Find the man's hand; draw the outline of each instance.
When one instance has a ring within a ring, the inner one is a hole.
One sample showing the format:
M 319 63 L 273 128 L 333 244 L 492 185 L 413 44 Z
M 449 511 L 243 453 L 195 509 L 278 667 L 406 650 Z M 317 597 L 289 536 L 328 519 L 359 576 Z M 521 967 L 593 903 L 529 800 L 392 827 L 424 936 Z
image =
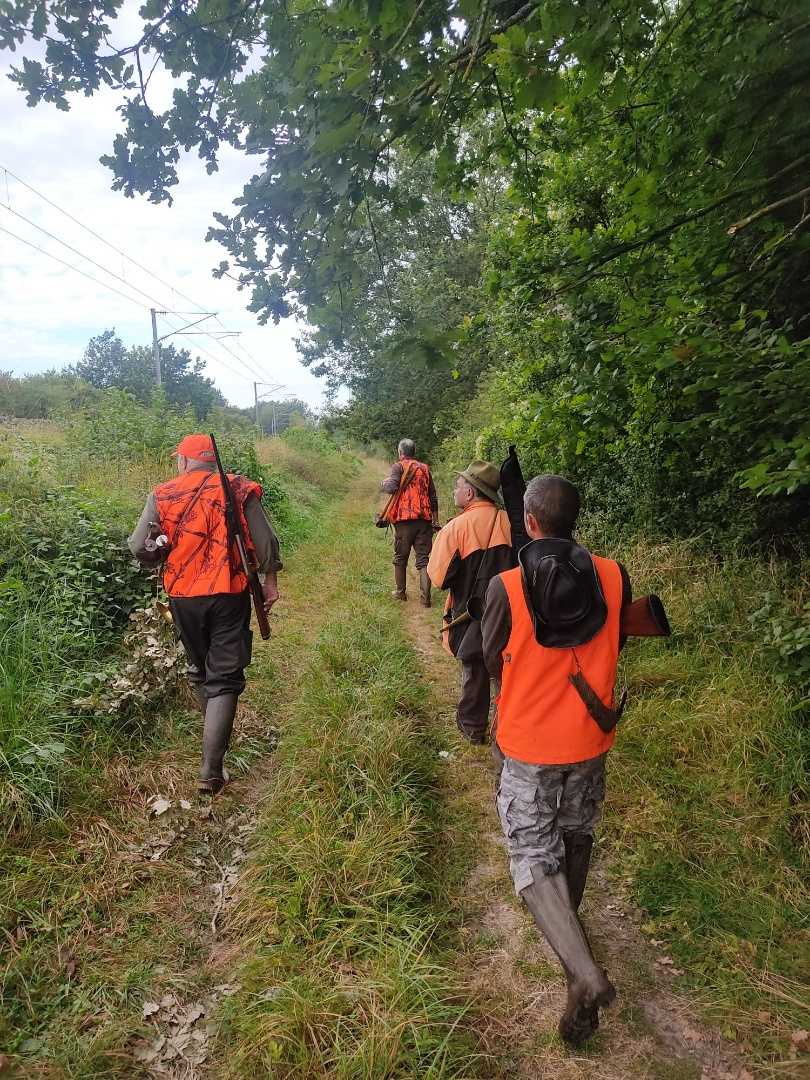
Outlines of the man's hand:
M 273 572 L 265 575 L 263 586 L 264 609 L 269 614 L 272 607 L 279 599 L 276 574 Z
M 440 531 L 442 527 L 439 521 L 438 515 L 434 514 L 432 518 L 432 529 L 434 533 Z

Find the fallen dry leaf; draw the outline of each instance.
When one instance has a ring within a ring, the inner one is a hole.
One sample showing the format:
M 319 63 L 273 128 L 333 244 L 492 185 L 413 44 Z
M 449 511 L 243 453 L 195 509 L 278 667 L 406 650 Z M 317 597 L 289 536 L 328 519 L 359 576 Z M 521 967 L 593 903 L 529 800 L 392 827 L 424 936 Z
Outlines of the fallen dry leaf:
M 148 1042 L 142 1041 L 136 1044 L 133 1049 L 133 1055 L 135 1059 L 145 1064 L 150 1064 L 156 1061 L 156 1060 L 161 1053 L 166 1043 L 166 1036 L 160 1035 L 154 1041 Z
M 183 1025 L 192 1025 L 205 1014 L 205 1007 L 198 1003 L 188 1007 L 185 1013 L 182 1017 L 180 1021 Z
M 172 802 L 164 798 L 156 798 L 151 804 L 151 813 L 156 816 L 160 816 L 171 808 Z
M 160 1010 L 160 1005 L 155 1002 L 145 1002 L 143 1008 L 143 1018 L 147 1019 L 156 1013 Z

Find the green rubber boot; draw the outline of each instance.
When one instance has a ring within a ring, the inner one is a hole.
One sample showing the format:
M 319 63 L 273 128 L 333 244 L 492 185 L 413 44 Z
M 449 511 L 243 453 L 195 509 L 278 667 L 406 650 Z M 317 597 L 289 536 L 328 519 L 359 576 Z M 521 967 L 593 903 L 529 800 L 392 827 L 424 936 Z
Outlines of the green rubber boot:
M 218 794 L 229 778 L 223 764 L 225 754 L 228 748 L 237 708 L 238 694 L 224 694 L 209 699 L 206 708 L 203 735 L 203 753 L 198 788 L 202 793 Z
M 540 867 L 534 867 L 534 882 L 520 893 L 536 922 L 562 963 L 568 983 L 568 1000 L 558 1026 L 559 1033 L 564 1041 L 574 1046 L 581 1046 L 599 1027 L 599 1008 L 609 1006 L 616 998 L 616 991 L 603 970 L 595 962 L 586 937 L 572 905 L 564 873 L 544 875 Z

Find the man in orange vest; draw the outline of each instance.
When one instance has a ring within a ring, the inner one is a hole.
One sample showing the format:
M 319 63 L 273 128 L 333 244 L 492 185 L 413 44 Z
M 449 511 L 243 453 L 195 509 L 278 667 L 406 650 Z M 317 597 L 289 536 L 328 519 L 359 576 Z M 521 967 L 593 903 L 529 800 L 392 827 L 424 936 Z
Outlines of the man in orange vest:
M 238 697 L 245 687 L 244 668 L 250 663 L 252 647 L 251 604 L 248 583 L 234 551 L 226 526 L 224 493 L 216 467 L 212 439 L 203 433 L 186 436 L 174 450 L 178 476 L 160 485 L 151 494 L 128 543 L 133 554 L 148 565 L 156 561 L 154 533 L 164 544 L 163 580 L 173 620 L 189 660 L 188 675 L 204 717 L 202 764 L 198 784 L 200 791 L 217 794 L 229 777 L 223 763 L 235 719 Z M 263 601 L 267 612 L 279 598 L 276 575 L 281 566 L 278 541 L 261 504 L 262 487 L 242 475 L 228 475 L 241 518 L 242 532 L 259 571 L 264 573 Z
M 476 460 L 456 476 L 454 502 L 461 512 L 446 524 L 437 535 L 428 565 L 428 574 L 438 588 L 449 590 L 444 617 L 446 624 L 455 623 L 444 630 L 442 637 L 445 648 L 461 662 L 461 693 L 456 712 L 457 728 L 473 744 L 486 744 L 490 701 L 490 676 L 484 664 L 479 621 L 465 617 L 470 602 L 482 601 L 491 577 L 514 565 L 511 546 L 511 533 L 508 515 L 499 505 L 500 471 L 492 463 Z
M 594 833 L 604 796 L 605 758 L 615 738 L 614 684 L 621 645 L 620 623 L 622 607 L 630 601 L 630 584 L 623 566 L 611 560 L 592 555 L 572 539 L 580 502 L 576 487 L 563 477 L 543 474 L 528 482 L 524 497 L 525 526 L 531 541 L 518 552 L 519 566 L 491 580 L 482 620 L 482 649 L 489 672 L 498 683 L 495 757 L 502 763 L 496 805 L 507 840 L 513 883 L 562 963 L 568 982 L 568 1000 L 558 1028 L 563 1039 L 578 1046 L 598 1028 L 600 1008 L 613 1002 L 616 992 L 602 968 L 596 964 L 577 914 L 588 870 Z
M 439 528 L 438 515 L 439 511 L 437 495 L 429 467 L 415 458 L 415 443 L 406 437 L 398 443 L 398 459 L 381 485 L 381 491 L 392 496 L 385 517 L 394 526 L 394 566 L 395 588 L 392 594 L 396 599 L 406 601 L 407 564 L 412 548 L 415 553 L 415 564 L 420 580 L 421 604 L 426 607 L 431 607 L 431 585 L 426 568 L 431 549 L 433 532 Z

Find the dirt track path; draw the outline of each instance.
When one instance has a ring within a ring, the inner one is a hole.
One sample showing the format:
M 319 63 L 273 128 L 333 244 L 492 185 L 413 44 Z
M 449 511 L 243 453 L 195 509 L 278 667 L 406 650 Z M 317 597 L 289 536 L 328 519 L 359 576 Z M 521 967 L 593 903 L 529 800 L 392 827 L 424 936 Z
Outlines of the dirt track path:
M 621 883 L 607 880 L 596 849 L 582 914 L 597 957 L 605 964 L 620 994 L 616 1005 L 605 1014 L 601 1029 L 586 1051 L 568 1052 L 555 1032 L 565 995 L 564 981 L 556 958 L 534 927 L 532 918 L 515 896 L 508 873 L 504 842 L 493 801 L 494 770 L 488 749 L 468 746 L 460 737 L 448 767 L 446 790 L 462 827 L 476 838 L 476 861 L 456 901 L 462 913 L 464 949 L 457 963 L 469 976 L 469 984 L 482 1020 L 477 1026 L 487 1051 L 498 1063 L 498 1076 L 516 1078 L 626 1080 L 631 1077 L 673 1080 L 748 1080 L 758 1074 L 754 1066 L 744 1064 L 731 1045 L 701 1023 L 687 998 L 670 990 L 672 960 L 655 950 L 639 930 L 644 915 L 622 895 Z M 458 666 L 441 648 L 438 636 L 440 596 L 434 595 L 434 608 L 427 610 L 417 603 L 419 592 L 415 572 L 411 568 L 404 617 L 427 678 L 434 688 L 438 720 L 454 730 L 454 707 L 458 690 Z

